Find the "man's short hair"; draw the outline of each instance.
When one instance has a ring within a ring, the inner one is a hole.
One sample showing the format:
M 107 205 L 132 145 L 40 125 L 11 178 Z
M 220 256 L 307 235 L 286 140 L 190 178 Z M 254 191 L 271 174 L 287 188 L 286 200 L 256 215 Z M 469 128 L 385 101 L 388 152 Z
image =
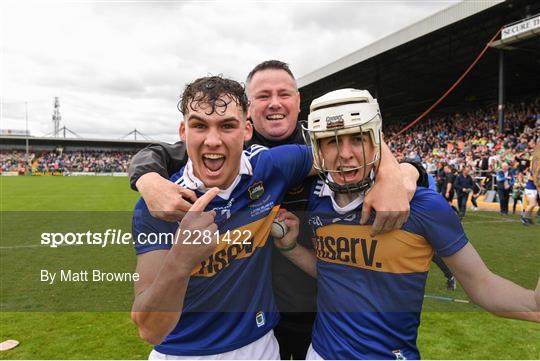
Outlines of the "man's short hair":
M 210 105 L 210 109 L 205 113 L 208 115 L 215 113 L 220 114 L 224 114 L 229 104 L 232 102 L 241 107 L 244 114 L 247 113 L 248 102 L 244 87 L 236 81 L 218 76 L 210 76 L 197 79 L 191 83 L 187 84 L 179 102 L 178 107 L 181 112 L 186 115 L 189 109 L 194 110 L 202 104 L 206 104 Z
M 255 74 L 258 72 L 266 70 L 282 70 L 286 72 L 290 75 L 293 80 L 295 80 L 295 78 L 287 63 L 277 60 L 267 60 L 255 66 L 248 75 L 246 80 L 246 84 L 249 84 Z

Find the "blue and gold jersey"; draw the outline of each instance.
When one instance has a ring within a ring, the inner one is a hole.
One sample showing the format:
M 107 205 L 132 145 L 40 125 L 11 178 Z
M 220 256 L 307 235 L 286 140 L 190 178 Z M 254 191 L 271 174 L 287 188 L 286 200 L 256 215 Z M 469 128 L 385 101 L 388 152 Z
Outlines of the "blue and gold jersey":
M 174 330 L 168 335 L 163 343 L 154 348 L 161 353 L 173 355 L 200 356 L 228 352 L 244 346 L 262 337 L 276 325 L 278 317 L 272 291 L 270 266 L 272 246 L 269 236 L 273 220 L 287 189 L 308 175 L 312 165 L 311 154 L 307 146 L 287 145 L 270 149 L 260 146 L 252 146 L 242 154 L 240 174 L 229 189 L 221 192 L 211 202 L 205 211 L 216 210 L 215 221 L 220 231 L 220 241 L 212 255 L 193 270 L 189 283 L 180 320 Z M 164 234 L 177 232 L 178 224 L 161 221 L 151 216 L 144 201 L 140 199 L 135 208 L 133 222 L 133 235 L 135 240 L 142 240 L 152 233 Z M 201 182 L 194 178 L 189 164 L 170 179 L 181 185 L 189 187 Z M 160 249 L 171 249 L 171 243 L 151 243 L 142 241 L 135 244 L 136 253 L 140 254 Z M 199 197 L 202 192 L 196 191 Z
M 525 189 L 534 190 L 538 189 L 534 182 L 534 177 L 532 169 L 529 169 L 527 173 L 527 180 L 525 185 Z
M 309 220 L 314 233 L 314 246 L 318 260 L 317 265 L 318 294 L 317 303 L 318 312 L 314 327 L 312 344 L 315 351 L 325 359 L 394 359 L 401 357 L 412 359 L 420 359 L 416 341 L 427 275 L 434 252 L 442 256 L 450 256 L 462 248 L 468 241 L 457 217 L 443 197 L 430 189 L 418 187 L 411 204 L 410 216 L 401 229 L 371 238 L 369 225 L 359 225 L 361 206 L 361 199 L 357 199 L 347 207 L 341 208 L 334 203 L 329 188 L 320 181 L 315 184 L 309 203 Z

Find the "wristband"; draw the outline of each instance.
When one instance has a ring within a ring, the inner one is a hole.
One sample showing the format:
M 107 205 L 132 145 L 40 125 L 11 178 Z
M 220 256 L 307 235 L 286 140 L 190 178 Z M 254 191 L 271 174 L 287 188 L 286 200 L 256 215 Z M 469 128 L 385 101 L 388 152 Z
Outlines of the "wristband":
M 299 244 L 295 241 L 292 245 L 285 247 L 281 248 L 276 246 L 276 247 L 279 251 L 283 253 L 291 251 L 296 248 L 296 246 Z

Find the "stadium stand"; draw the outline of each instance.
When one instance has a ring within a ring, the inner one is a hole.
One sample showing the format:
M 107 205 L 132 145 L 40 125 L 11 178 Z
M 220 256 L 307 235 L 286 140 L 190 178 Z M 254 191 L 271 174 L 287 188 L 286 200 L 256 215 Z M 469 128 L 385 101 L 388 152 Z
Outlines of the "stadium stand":
M 153 142 L 149 140 L 122 140 L 75 138 L 49 137 L 0 136 L 0 175 L 88 175 L 105 174 L 118 175 L 125 174 L 131 158 L 137 151 Z M 28 152 L 28 166 L 26 170 L 26 144 L 27 139 L 29 143 Z
M 530 164 L 530 159 L 535 146 L 540 139 L 540 97 L 529 103 L 509 104 L 507 108 L 503 132 L 498 132 L 497 117 L 497 110 L 495 106 L 484 110 L 480 109 L 464 113 L 455 113 L 439 118 L 430 118 L 412 128 L 410 132 L 398 136 L 394 135 L 405 125 L 401 123 L 397 123 L 387 126 L 385 130 L 389 145 L 398 158 L 412 158 L 422 162 L 427 170 L 432 174 L 436 172 L 439 163 L 447 163 L 460 172 L 464 166 L 470 167 L 475 175 L 480 176 L 499 168 L 502 162 L 506 162 L 522 174 Z
M 350 53 L 298 79 L 298 84 L 301 95 L 301 119 L 307 119 L 310 101 L 330 91 L 341 88 L 368 89 L 378 100 L 384 121 L 385 139 L 399 158 L 415 158 L 423 163 L 429 173 L 444 175 L 443 166 L 447 164 L 455 175 L 465 166 L 471 167 L 474 177 L 485 195 L 484 201 L 495 204 L 497 197 L 494 175 L 505 161 L 520 174 L 530 165 L 534 147 L 539 141 L 539 120 L 540 116 L 538 84 L 540 75 L 538 71 L 540 48 L 538 25 L 540 14 L 540 2 L 531 0 L 507 0 L 487 2 L 463 1 L 359 49 L 352 45 Z
M 96 151 L 76 151 L 66 152 L 60 150 L 53 152 L 42 152 L 29 154 L 29 160 L 30 168 L 32 173 L 61 172 L 95 172 L 99 173 L 120 172 L 127 172 L 127 168 L 130 160 L 134 152 L 118 152 Z M 14 151 L 10 152 L 0 152 L 0 167 L 2 172 L 17 171 L 24 167 L 25 159 L 25 153 L 21 151 Z
M 301 108 L 300 119 L 307 119 L 310 101 L 330 91 L 341 88 L 367 89 L 378 99 L 385 124 L 404 121 L 410 122 L 436 102 L 460 77 L 486 45 L 505 25 L 531 18 L 540 13 L 540 2 L 532 0 L 512 0 L 508 1 L 479 2 L 467 1 L 461 2 L 359 49 L 351 42 L 351 53 L 298 79 L 298 84 L 301 95 Z M 523 38 L 510 46 L 496 45 L 500 40 L 494 42 L 467 75 L 429 115 L 433 117 L 458 112 L 468 112 L 495 103 L 500 95 L 500 88 L 504 89 L 504 96 L 497 104 L 519 103 L 533 95 L 538 96 L 538 85 L 540 75 L 538 71 L 540 43 L 534 34 L 529 38 Z
M 434 174 L 441 165 L 447 164 L 460 171 L 466 166 L 470 167 L 475 176 L 485 178 L 491 184 L 491 177 L 504 161 L 522 174 L 529 166 L 534 147 L 540 140 L 540 96 L 531 101 L 507 105 L 503 132 L 498 131 L 496 106 L 464 112 L 458 112 L 439 117 L 431 117 L 413 127 L 410 132 L 395 135 L 406 124 L 402 122 L 385 125 L 384 130 L 388 144 L 398 159 L 411 158 L 421 161 L 430 174 Z M 62 146 L 55 149 L 32 152 L 28 155 L 31 173 L 62 172 L 95 172 L 99 173 L 126 172 L 129 162 L 136 150 L 105 150 L 99 148 L 88 150 L 65 150 Z M 25 153 L 21 150 L 2 150 L 0 154 L 0 172 L 17 172 L 24 167 Z

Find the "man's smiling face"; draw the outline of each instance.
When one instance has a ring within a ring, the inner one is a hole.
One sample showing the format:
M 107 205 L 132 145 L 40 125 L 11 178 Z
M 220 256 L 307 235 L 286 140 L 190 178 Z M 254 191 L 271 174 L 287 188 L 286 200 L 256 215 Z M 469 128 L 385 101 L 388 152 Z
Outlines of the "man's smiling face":
M 294 79 L 286 71 L 279 69 L 266 69 L 255 73 L 247 85 L 249 100 L 250 100 L 249 111 L 249 116 L 252 120 L 257 131 L 266 138 L 272 140 L 283 140 L 292 134 L 296 126 L 300 109 L 300 96 Z

